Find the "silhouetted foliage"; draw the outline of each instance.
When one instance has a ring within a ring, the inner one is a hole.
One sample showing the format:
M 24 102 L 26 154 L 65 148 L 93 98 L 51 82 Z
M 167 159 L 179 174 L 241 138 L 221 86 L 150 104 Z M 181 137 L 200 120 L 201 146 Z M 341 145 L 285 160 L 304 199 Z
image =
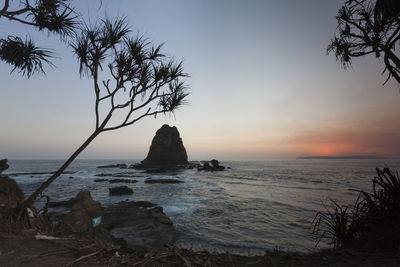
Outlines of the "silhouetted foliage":
M 383 58 L 385 66 L 383 73 L 388 72 L 388 77 L 384 84 L 392 77 L 396 79 L 400 84 L 400 61 L 396 47 L 399 43 L 400 37 L 400 1 L 396 0 L 347 0 L 344 5 L 340 8 L 337 17 L 338 25 L 336 34 L 327 49 L 328 54 L 334 52 L 336 57 L 342 64 L 345 69 L 352 64 L 352 59 L 366 55 L 373 54 L 378 58 Z
M 0 40 L 0 58 L 4 61 L 14 66 L 13 70 L 18 69 L 24 75 L 26 74 L 28 77 L 35 72 L 43 71 L 43 61 L 51 65 L 52 63 L 48 60 L 52 53 L 48 50 L 40 49 L 33 44 L 32 40 L 28 40 L 22 41 L 21 37 L 9 36 L 8 35 L 7 39 Z
M 69 5 L 69 0 L 52 0 L 20 1 L 20 5 L 18 9 L 11 10 L 10 4 L 10 0 L 5 0 L 3 8 L 0 11 L 0 16 L 10 20 L 35 27 L 38 31 L 46 30 L 50 33 L 55 33 L 64 39 L 73 35 L 77 25 L 77 17 L 72 9 Z M 37 47 L 32 40 L 28 39 L 24 41 L 19 36 L 8 36 L 0 39 L 0 59 L 10 64 L 14 67 L 11 71 L 18 70 L 29 77 L 35 73 L 44 73 L 43 67 L 43 63 L 47 63 L 51 65 L 50 59 L 53 54 L 48 50 Z
M 89 137 L 58 170 L 46 181 L 25 201 L 25 205 L 30 205 L 69 165 L 90 143 L 98 135 L 103 132 L 113 130 L 131 125 L 145 117 L 163 114 L 172 113 L 184 104 L 188 95 L 188 90 L 183 79 L 189 76 L 183 70 L 183 64 L 167 57 L 161 53 L 161 45 L 155 47 L 142 37 L 131 38 L 129 35 L 131 31 L 123 19 L 117 19 L 113 21 L 106 19 L 93 26 L 86 26 L 82 29 L 81 34 L 77 36 L 71 46 L 79 62 L 79 71 L 81 75 L 87 76 L 93 80 L 93 88 L 95 95 L 95 113 L 96 121 L 94 131 Z M 115 117 L 114 123 L 110 120 Z
M 96 98 L 95 112 L 96 116 L 96 128 L 105 131 L 116 129 L 129 125 L 146 116 L 155 116 L 160 113 L 172 112 L 185 103 L 185 99 L 188 94 L 184 82 L 180 80 L 188 76 L 183 70 L 183 64 L 167 58 L 160 52 L 162 45 L 154 47 L 144 38 L 140 36 L 133 38 L 128 37 L 129 29 L 121 18 L 114 21 L 106 19 L 99 24 L 92 27 L 85 27 L 75 42 L 71 45 L 79 61 L 81 75 L 86 75 L 93 79 Z M 120 111 L 125 111 L 125 118 L 119 124 L 105 128 L 102 124 L 108 122 L 107 118 Z M 100 122 L 100 114 L 99 109 L 102 104 L 109 108 L 106 117 L 107 121 Z M 144 108 L 146 112 L 138 114 Z
M 333 201 L 333 209 L 326 209 L 326 212 L 318 212 L 313 222 L 313 233 L 318 245 L 321 240 L 325 239 L 336 248 L 345 247 L 352 247 L 375 250 L 380 249 L 384 251 L 397 251 L 400 247 L 400 207 L 400 178 L 398 173 L 392 173 L 387 167 L 382 170 L 376 168 L 377 175 L 373 180 L 373 185 L 372 192 L 359 191 L 359 196 L 354 205 L 340 205 Z
M 333 210 L 328 209 L 330 208 L 325 207 L 326 212 L 318 212 L 315 217 L 313 223 L 313 235 L 316 240 L 316 247 L 322 239 L 328 239 L 331 246 L 332 244 L 334 248 L 339 248 L 347 245 L 354 240 L 355 230 L 352 223 L 354 220 L 354 214 L 351 212 L 352 210 L 351 206 L 339 205 L 335 200 L 330 200 L 333 205 Z

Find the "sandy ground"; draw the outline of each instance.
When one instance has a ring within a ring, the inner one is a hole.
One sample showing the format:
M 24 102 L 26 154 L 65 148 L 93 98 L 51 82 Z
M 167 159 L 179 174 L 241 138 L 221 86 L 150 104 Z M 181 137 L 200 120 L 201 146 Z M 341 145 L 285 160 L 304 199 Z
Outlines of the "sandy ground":
M 79 240 L 74 238 L 53 240 L 36 240 L 32 233 L 25 233 L 24 235 L 0 234 L 0 266 L 38 266 L 42 267 L 51 266 L 400 266 L 400 255 L 386 256 L 379 254 L 343 251 L 325 251 L 314 254 L 302 255 L 280 252 L 272 252 L 263 256 L 251 257 L 225 254 L 213 255 L 207 252 L 196 252 L 180 249 L 169 249 L 164 252 L 153 254 L 139 254 L 131 250 L 118 247 L 107 249 L 92 240 Z

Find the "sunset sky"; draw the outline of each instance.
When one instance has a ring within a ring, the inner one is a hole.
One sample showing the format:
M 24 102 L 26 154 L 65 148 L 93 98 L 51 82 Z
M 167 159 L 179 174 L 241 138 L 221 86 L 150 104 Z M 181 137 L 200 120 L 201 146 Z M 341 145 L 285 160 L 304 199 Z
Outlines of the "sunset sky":
M 352 69 L 343 70 L 333 55 L 326 56 L 326 48 L 335 31 L 337 10 L 344 1 L 334 0 L 254 0 L 250 1 L 228 0 L 146 0 L 124 0 L 80 1 L 71 2 L 87 21 L 94 22 L 106 15 L 111 18 L 124 16 L 133 29 L 133 36 L 139 31 L 156 44 L 165 43 L 164 52 L 170 56 L 184 60 L 185 70 L 191 75 L 189 103 L 171 116 L 145 119 L 130 127 L 102 134 L 81 154 L 80 158 L 118 158 L 141 159 L 145 157 L 156 130 L 164 124 L 175 125 L 179 129 L 190 160 L 217 158 L 223 160 L 286 158 L 308 155 L 330 155 L 375 154 L 393 156 L 400 156 L 400 87 L 393 81 L 382 87 L 385 77 L 380 75 L 383 70 L 383 63 L 372 56 L 355 60 Z M 32 37 L 37 45 L 52 49 L 57 55 L 53 62 L 57 68 L 45 67 L 46 75 L 36 75 L 29 79 L 15 72 L 10 74 L 12 67 L 0 61 L 0 158 L 19 159 L 60 159 L 68 157 L 90 134 L 94 127 L 94 93 L 89 79 L 80 77 L 78 71 L 79 66 L 69 47 L 55 36 L 37 32 L 29 27 L 0 18 L 0 32 L 2 37 L 9 34 Z

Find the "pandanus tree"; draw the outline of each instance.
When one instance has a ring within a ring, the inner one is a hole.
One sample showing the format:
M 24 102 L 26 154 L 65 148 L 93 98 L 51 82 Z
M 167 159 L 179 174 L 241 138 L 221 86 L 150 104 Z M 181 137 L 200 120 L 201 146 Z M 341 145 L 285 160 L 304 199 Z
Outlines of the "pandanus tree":
M 189 76 L 184 72 L 182 62 L 176 62 L 173 58 L 169 58 L 161 53 L 162 45 L 154 46 L 144 38 L 139 36 L 132 38 L 128 35 L 131 33 L 123 19 L 112 20 L 106 19 L 93 26 L 85 26 L 81 33 L 71 45 L 80 65 L 79 70 L 80 74 L 89 78 L 93 81 L 93 87 L 95 98 L 94 108 L 95 118 L 95 126 L 93 132 L 87 139 L 53 175 L 47 180 L 25 201 L 25 205 L 30 205 L 70 164 L 100 133 L 114 130 L 131 125 L 146 117 L 155 117 L 159 114 L 165 114 L 172 113 L 184 104 L 188 95 L 188 88 L 185 84 L 185 78 Z
M 4 18 L 22 24 L 31 26 L 40 31 L 46 31 L 57 35 L 65 40 L 73 35 L 78 24 L 77 15 L 74 10 L 70 6 L 68 0 L 28 0 L 18 1 L 20 5 L 12 5 L 13 0 L 4 0 L 4 4 L 0 10 L 0 18 Z M 44 73 L 43 67 L 44 63 L 52 65 L 51 60 L 53 54 L 50 50 L 38 47 L 32 40 L 27 38 L 24 41 L 20 36 L 9 35 L 0 38 L 0 60 L 1 60 L 13 66 L 12 71 L 17 70 L 24 75 L 29 77 L 35 73 Z
M 392 77 L 400 84 L 400 62 L 398 46 L 400 45 L 400 1 L 396 0 L 347 0 L 340 9 L 336 18 L 338 23 L 337 32 L 327 49 L 328 54 L 333 51 L 338 61 L 339 60 L 345 69 L 350 66 L 353 58 L 357 58 L 371 54 L 378 58 L 382 58 L 385 65 L 385 68 L 382 74 L 387 74 L 387 78 L 384 83 L 385 85 Z

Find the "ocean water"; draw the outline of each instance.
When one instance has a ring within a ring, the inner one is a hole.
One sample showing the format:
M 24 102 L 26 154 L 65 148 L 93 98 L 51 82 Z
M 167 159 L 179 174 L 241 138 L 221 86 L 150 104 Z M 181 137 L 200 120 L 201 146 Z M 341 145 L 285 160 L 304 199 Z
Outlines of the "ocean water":
M 330 205 L 329 199 L 334 199 L 341 203 L 351 203 L 357 198 L 357 192 L 348 189 L 370 190 L 376 167 L 382 168 L 387 166 L 395 170 L 400 170 L 400 159 L 365 159 L 361 160 L 351 159 L 295 159 L 293 160 L 282 160 L 239 162 L 221 162 L 221 164 L 232 168 L 222 172 L 199 172 L 195 169 L 156 174 L 150 174 L 135 170 L 107 169 L 98 169 L 99 165 L 122 163 L 130 164 L 139 161 L 125 160 L 77 160 L 67 169 L 74 174 L 63 174 L 45 192 L 53 201 L 70 199 L 83 189 L 89 190 L 94 198 L 104 205 L 115 203 L 123 200 L 150 201 L 163 207 L 164 211 L 172 220 L 179 236 L 178 245 L 199 250 L 206 249 L 212 252 L 222 252 L 227 251 L 244 254 L 262 254 L 266 250 L 279 249 L 302 252 L 309 252 L 315 250 L 315 244 L 310 235 L 312 228 L 311 223 L 317 211 L 324 211 L 324 205 Z M 109 177 L 96 177 L 95 174 L 105 173 L 109 174 L 126 172 L 133 173 L 138 177 L 131 178 L 139 181 L 134 184 L 126 184 L 134 190 L 134 194 L 130 196 L 109 196 L 108 188 L 123 184 L 95 183 L 95 178 L 111 178 Z M 46 161 L 9 161 L 10 169 L 5 173 L 46 172 L 55 171 L 64 161 Z M 31 175 L 24 174 L 12 176 L 28 195 L 41 184 L 49 175 Z M 178 184 L 144 184 L 146 178 L 177 178 L 185 182 Z

